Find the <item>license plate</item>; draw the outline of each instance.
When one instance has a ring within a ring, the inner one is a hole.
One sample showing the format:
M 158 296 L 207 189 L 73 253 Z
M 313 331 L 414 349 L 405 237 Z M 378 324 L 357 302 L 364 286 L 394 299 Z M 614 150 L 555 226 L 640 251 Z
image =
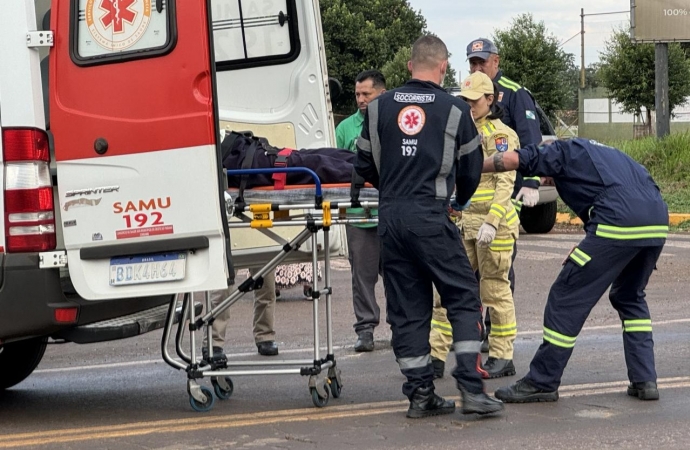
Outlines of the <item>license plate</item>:
M 186 259 L 186 253 L 168 253 L 164 254 L 152 254 L 148 255 L 110 258 L 110 285 L 115 286 L 130 285 L 163 282 L 176 281 L 184 279 L 185 275 Z

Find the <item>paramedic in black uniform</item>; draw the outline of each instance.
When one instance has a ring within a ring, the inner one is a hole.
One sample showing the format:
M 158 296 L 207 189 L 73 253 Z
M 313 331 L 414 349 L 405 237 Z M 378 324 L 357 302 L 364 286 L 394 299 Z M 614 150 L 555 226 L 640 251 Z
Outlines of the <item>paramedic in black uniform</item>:
M 456 227 L 448 217 L 449 200 L 455 186 L 457 201 L 461 205 L 468 201 L 479 183 L 483 160 L 480 142 L 467 104 L 462 100 L 447 94 L 441 86 L 448 64 L 448 52 L 444 43 L 436 36 L 424 36 L 415 42 L 408 67 L 413 77 L 404 86 L 384 94 L 369 104 L 361 135 L 357 143 L 356 171 L 379 190 L 379 232 L 388 313 L 393 335 L 393 348 L 399 367 L 408 380 L 403 385 L 403 393 L 411 400 L 407 416 L 415 418 L 455 412 L 455 404 L 435 394 L 429 340 L 433 301 L 432 284 L 438 289 L 452 325 L 457 367 L 453 373 L 462 397 L 462 414 L 486 414 L 502 411 L 503 403 L 485 394 L 479 367 L 481 318 L 478 286 Z

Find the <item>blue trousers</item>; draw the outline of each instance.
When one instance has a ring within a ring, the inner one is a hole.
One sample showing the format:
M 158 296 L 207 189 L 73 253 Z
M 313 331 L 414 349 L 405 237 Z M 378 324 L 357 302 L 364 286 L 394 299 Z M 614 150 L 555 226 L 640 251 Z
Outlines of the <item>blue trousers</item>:
M 430 361 L 430 350 L 429 338 L 433 304 L 432 284 L 438 290 L 453 330 L 457 364 L 453 374 L 461 388 L 472 393 L 479 393 L 484 390 L 480 372 L 480 356 L 481 304 L 478 291 L 478 286 L 457 228 L 444 213 L 417 214 L 409 212 L 405 215 L 386 217 L 380 213 L 378 231 L 381 241 L 381 256 L 383 267 L 388 317 L 391 327 L 393 349 L 403 374 L 407 379 L 402 392 L 410 398 L 417 388 L 433 386 L 433 368 Z
M 539 388 L 551 391 L 558 389 L 563 372 L 572 353 L 576 338 L 592 309 L 610 286 L 609 300 L 618 313 L 623 325 L 623 342 L 629 381 L 633 382 L 656 381 L 651 319 L 645 296 L 645 289 L 664 246 L 649 247 L 613 246 L 610 239 L 587 235 L 568 259 L 549 293 L 544 316 L 544 340 L 533 358 L 526 379 Z

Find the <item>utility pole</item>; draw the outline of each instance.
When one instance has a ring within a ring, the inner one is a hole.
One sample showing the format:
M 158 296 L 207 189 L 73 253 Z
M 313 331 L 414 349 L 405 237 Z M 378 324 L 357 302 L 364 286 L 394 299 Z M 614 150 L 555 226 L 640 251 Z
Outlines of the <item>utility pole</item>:
M 668 90 L 669 90 L 669 75 L 668 43 L 655 43 L 655 99 L 656 121 L 656 134 L 659 139 L 670 134 L 670 114 Z
M 585 17 L 583 8 L 581 8 L 581 59 L 580 82 L 580 88 L 583 89 L 585 88 L 585 58 L 584 54 L 585 46 L 585 38 L 584 17 Z

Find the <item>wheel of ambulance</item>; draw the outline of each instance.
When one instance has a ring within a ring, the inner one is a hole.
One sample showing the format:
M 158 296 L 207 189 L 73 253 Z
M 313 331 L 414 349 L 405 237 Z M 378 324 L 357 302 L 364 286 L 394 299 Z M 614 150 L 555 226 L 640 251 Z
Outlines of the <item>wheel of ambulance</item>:
M 228 388 L 224 387 L 218 382 L 217 377 L 212 377 L 212 383 L 215 393 L 218 398 L 222 400 L 226 400 L 230 398 L 234 391 L 234 387 L 231 377 L 227 376 L 223 378 L 226 384 L 227 382 Z
M 329 378 L 329 385 L 331 393 L 334 399 L 335 398 L 339 398 L 341 395 L 342 387 L 335 376 L 331 378 Z
M 320 408 L 325 407 L 328 403 L 330 397 L 328 385 L 324 384 L 325 397 L 321 397 L 316 388 L 312 387 L 310 390 L 313 402 L 315 406 Z
M 189 396 L 190 404 L 193 409 L 198 412 L 206 412 L 210 410 L 213 406 L 215 400 L 214 399 L 212 391 L 206 386 L 201 386 L 200 388 L 202 392 L 206 397 L 206 401 L 202 403 L 197 400 L 190 394 Z

